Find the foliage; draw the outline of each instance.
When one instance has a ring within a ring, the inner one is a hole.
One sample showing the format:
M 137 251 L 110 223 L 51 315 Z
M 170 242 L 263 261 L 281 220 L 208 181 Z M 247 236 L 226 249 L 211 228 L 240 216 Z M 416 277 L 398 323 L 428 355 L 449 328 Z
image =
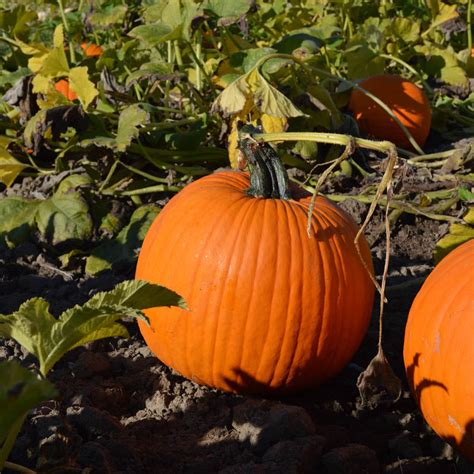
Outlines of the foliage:
M 65 311 L 56 319 L 50 312 L 48 302 L 42 298 L 33 298 L 23 303 L 17 311 L 9 315 L 0 315 L 0 337 L 11 338 L 17 341 L 38 360 L 40 377 L 12 362 L 0 363 L 0 446 L 0 469 L 3 464 L 27 412 L 37 404 L 56 395 L 54 387 L 44 378 L 53 367 L 68 351 L 92 341 L 115 336 L 128 337 L 128 330 L 118 321 L 125 317 L 140 318 L 149 323 L 142 310 L 149 307 L 172 306 L 186 307 L 183 299 L 174 292 L 161 286 L 135 280 L 122 282 L 110 291 L 97 293 L 82 306 L 77 305 Z

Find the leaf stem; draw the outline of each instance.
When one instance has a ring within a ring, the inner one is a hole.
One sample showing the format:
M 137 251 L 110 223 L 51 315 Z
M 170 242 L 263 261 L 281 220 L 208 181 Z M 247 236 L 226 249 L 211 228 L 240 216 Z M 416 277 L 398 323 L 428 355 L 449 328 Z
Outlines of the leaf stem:
M 37 474 L 37 472 L 26 467 L 12 462 L 11 462 L 6 461 L 4 465 L 8 469 L 27 474 Z
M 1 472 L 12 449 L 16 439 L 20 431 L 25 419 L 26 419 L 27 413 L 26 413 L 18 419 L 12 426 L 3 444 L 0 449 L 0 472 Z
M 303 61 L 291 55 L 282 53 L 274 53 L 263 57 L 256 63 L 255 68 L 260 69 L 265 62 L 271 59 L 288 59 L 292 60 L 304 68 L 313 70 L 315 73 L 320 74 L 337 81 L 344 82 L 361 91 L 376 103 L 394 120 L 401 129 L 415 150 L 420 154 L 424 154 L 424 152 L 413 137 L 408 130 L 392 110 L 379 98 L 356 83 L 347 79 L 343 79 L 319 68 L 307 64 Z
M 387 54 L 381 53 L 383 54 L 379 54 L 379 56 L 386 59 L 391 60 L 403 66 L 408 70 L 418 77 L 422 82 L 423 83 L 423 87 L 431 94 L 433 93 L 433 90 L 429 84 L 425 80 L 420 72 L 418 71 L 412 66 L 400 58 L 394 56 L 389 54 Z

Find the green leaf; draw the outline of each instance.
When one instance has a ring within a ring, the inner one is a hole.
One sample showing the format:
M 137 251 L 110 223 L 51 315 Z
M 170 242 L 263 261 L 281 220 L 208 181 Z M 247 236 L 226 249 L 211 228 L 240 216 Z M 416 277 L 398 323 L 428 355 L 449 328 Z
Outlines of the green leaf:
M 57 396 L 57 392 L 53 385 L 48 381 L 39 379 L 35 374 L 24 368 L 18 363 L 14 361 L 4 361 L 0 363 L 0 445 L 1 445 L 14 425 L 20 422 L 28 411 L 35 407 L 44 401 L 53 398 Z
M 406 43 L 416 42 L 419 38 L 420 32 L 420 22 L 412 18 L 405 18 L 400 17 L 393 19 L 390 24 L 389 32 Z
M 97 247 L 87 259 L 85 269 L 87 274 L 93 275 L 105 270 L 111 269 L 113 264 L 123 262 L 132 264 L 136 259 L 135 250 L 139 248 L 150 226 L 161 209 L 157 206 L 151 205 L 145 205 L 137 209 L 132 215 L 129 224 L 122 229 L 115 239 L 106 242 Z
M 150 46 L 155 46 L 163 42 L 183 38 L 189 41 L 191 37 L 191 23 L 198 13 L 199 5 L 192 0 L 169 0 L 152 5 L 146 9 L 146 19 L 154 21 L 153 23 L 139 26 L 129 32 L 129 36 L 140 39 Z
M 93 225 L 92 219 L 89 213 L 87 204 L 78 193 L 73 193 L 69 194 L 55 194 L 50 198 L 42 202 L 38 207 L 36 217 L 36 222 L 41 233 L 46 239 L 54 245 L 73 239 L 76 240 L 86 240 L 90 238 L 92 233 Z
M 98 91 L 95 86 L 94 83 L 89 80 L 88 71 L 86 66 L 72 68 L 69 72 L 69 81 L 70 89 L 76 93 L 85 110 L 95 98 L 98 94 Z
M 179 39 L 181 36 L 182 30 L 181 26 L 173 27 L 161 22 L 159 22 L 154 24 L 137 26 L 127 34 L 133 38 L 136 38 L 146 43 L 152 47 L 164 42 Z
M 8 197 L 0 200 L 0 245 L 3 243 L 9 247 L 13 247 L 27 240 L 29 237 L 34 226 L 35 215 L 40 201 L 27 200 L 20 197 Z
M 127 11 L 127 5 L 109 5 L 107 6 L 102 6 L 94 11 L 90 18 L 91 24 L 96 27 L 109 27 L 114 24 L 122 23 L 125 18 Z
M 202 8 L 209 11 L 213 13 L 220 18 L 236 18 L 241 16 L 245 14 L 250 8 L 251 4 L 250 0 L 207 0 L 203 3 Z
M 112 291 L 97 294 L 82 306 L 77 305 L 65 311 L 56 319 L 50 314 L 48 302 L 41 298 L 33 298 L 22 304 L 19 310 L 7 316 L 0 315 L 0 335 L 14 339 L 38 359 L 40 366 L 40 372 L 45 376 L 67 351 L 91 341 L 113 336 L 128 337 L 128 330 L 117 321 L 124 317 L 146 318 L 140 310 L 148 307 L 167 306 L 177 306 L 185 308 L 185 303 L 179 295 L 158 285 L 152 285 L 143 281 L 120 282 Z
M 105 305 L 117 305 L 141 310 L 159 305 L 160 306 L 177 306 L 184 309 L 188 309 L 183 298 L 174 292 L 164 287 L 158 285 L 150 284 L 140 280 L 129 280 L 117 284 L 115 288 L 107 292 L 100 292 L 93 296 L 84 306 L 87 308 L 99 308 Z
M 463 187 L 459 187 L 461 188 L 458 188 L 458 193 L 461 200 L 466 201 L 474 201 L 474 193 Z M 474 209 L 471 209 L 471 211 L 474 211 Z
M 125 151 L 133 139 L 137 137 L 139 133 L 138 127 L 146 124 L 149 120 L 149 114 L 138 106 L 137 103 L 126 108 L 120 113 L 117 133 L 116 142 L 116 147 L 117 151 Z
M 384 73 L 385 67 L 385 63 L 384 59 L 379 57 L 378 54 L 371 50 L 365 42 L 360 42 L 357 44 L 353 45 L 344 53 L 347 60 L 348 74 L 349 78 L 356 79 L 368 77 Z

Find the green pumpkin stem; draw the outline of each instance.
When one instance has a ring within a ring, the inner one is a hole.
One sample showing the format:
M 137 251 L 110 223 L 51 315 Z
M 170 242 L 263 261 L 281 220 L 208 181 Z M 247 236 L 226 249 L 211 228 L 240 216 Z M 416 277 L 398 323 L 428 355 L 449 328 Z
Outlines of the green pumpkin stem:
M 251 137 L 251 133 L 260 133 L 254 126 L 246 125 L 240 129 L 240 134 L 244 137 L 239 140 L 239 148 L 247 160 L 250 173 L 250 187 L 247 194 L 257 197 L 287 200 L 291 198 L 289 187 L 289 181 L 287 172 L 278 154 L 272 146 L 263 142 L 258 142 Z

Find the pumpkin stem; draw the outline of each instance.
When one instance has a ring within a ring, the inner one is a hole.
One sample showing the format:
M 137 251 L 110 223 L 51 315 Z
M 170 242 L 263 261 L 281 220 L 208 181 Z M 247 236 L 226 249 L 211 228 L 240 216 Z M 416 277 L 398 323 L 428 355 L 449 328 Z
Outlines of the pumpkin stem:
M 260 130 L 250 125 L 246 125 L 240 128 L 239 133 L 241 137 L 238 145 L 240 150 L 244 155 L 247 160 L 250 173 L 250 187 L 247 194 L 257 197 L 287 200 L 291 198 L 289 187 L 289 181 L 287 172 L 279 156 L 273 147 L 267 143 L 259 142 L 252 138 L 252 133 L 260 133 Z

